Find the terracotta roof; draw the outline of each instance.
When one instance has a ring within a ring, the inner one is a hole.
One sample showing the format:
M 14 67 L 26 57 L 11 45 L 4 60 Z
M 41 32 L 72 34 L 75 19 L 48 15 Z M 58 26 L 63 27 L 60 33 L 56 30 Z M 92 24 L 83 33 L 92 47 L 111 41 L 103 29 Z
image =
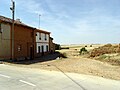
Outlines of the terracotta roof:
M 14 23 L 17 25 L 19 25 L 30 28 L 35 29 L 38 31 L 47 33 L 51 33 L 50 32 L 42 30 L 37 29 L 33 27 L 29 26 L 25 24 L 20 21 L 16 20 L 14 20 Z M 0 21 L 10 23 L 12 23 L 12 19 L 10 18 L 5 17 L 0 15 Z
M 3 22 L 12 23 L 12 19 L 2 16 L 0 16 L 0 20 Z M 26 27 L 33 28 L 34 30 L 34 28 L 23 23 L 19 21 L 15 20 L 14 19 L 14 23 L 18 25 L 21 25 Z
M 3 21 L 7 22 L 12 23 L 12 19 L 2 16 L 0 16 L 0 20 Z
M 41 32 L 50 34 L 50 32 L 38 29 L 36 29 L 37 32 Z

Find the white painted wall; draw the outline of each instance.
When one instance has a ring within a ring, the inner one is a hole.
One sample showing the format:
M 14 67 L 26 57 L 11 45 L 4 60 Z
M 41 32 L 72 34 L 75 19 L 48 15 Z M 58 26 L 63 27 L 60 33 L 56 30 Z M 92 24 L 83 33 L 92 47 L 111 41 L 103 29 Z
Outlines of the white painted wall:
M 49 36 L 50 35 L 46 34 L 46 41 L 45 38 L 45 33 L 41 33 L 37 32 L 36 34 L 37 34 L 36 38 L 36 42 L 49 42 Z M 41 38 L 41 39 L 38 38 L 42 37 Z M 40 37 L 40 35 L 41 35 L 41 36 Z
M 48 52 L 49 50 L 49 44 L 37 43 L 37 53 L 39 53 L 39 51 L 38 47 L 40 46 L 40 52 L 42 52 L 42 45 L 44 48 L 44 52 L 47 52 L 47 50 L 46 46 L 48 46 Z
M 48 52 L 49 50 L 49 34 L 46 34 L 46 41 L 45 38 L 45 33 L 43 33 L 37 32 L 36 35 L 36 45 L 37 53 L 39 53 L 39 48 L 38 48 L 40 45 L 40 52 L 42 52 L 42 45 L 44 48 L 44 52 L 47 52 L 47 50 L 46 46 L 48 46 Z M 40 36 L 40 35 L 41 35 L 42 36 Z M 40 38 L 41 37 L 41 40 Z

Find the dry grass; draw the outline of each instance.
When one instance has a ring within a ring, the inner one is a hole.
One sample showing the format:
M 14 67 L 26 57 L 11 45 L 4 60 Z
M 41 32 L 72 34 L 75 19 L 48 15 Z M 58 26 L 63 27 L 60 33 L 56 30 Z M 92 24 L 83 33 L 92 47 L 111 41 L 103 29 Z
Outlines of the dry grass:
M 89 56 L 97 60 L 101 60 L 100 61 L 109 63 L 113 65 L 120 65 L 120 53 L 119 55 L 120 51 L 120 43 L 119 45 L 115 45 L 107 44 L 106 45 L 96 48 L 91 51 Z
M 116 45 L 114 46 L 110 44 L 106 44 L 108 45 L 105 45 L 101 47 L 93 49 L 90 54 L 90 57 L 95 57 L 105 54 L 116 53 L 120 53 L 120 45 Z
M 114 53 L 116 54 L 104 54 L 96 57 L 93 59 L 99 60 L 103 62 L 106 62 L 112 64 L 110 65 L 115 65 L 120 66 L 120 54 L 118 53 Z

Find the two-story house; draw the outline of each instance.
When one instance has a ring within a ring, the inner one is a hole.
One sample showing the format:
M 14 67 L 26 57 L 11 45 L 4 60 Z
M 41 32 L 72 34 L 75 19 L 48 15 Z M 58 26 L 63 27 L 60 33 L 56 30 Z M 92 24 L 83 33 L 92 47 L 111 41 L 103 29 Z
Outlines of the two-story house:
M 50 49 L 49 51 L 49 45 L 50 47 L 49 42 L 50 36 L 50 32 L 45 31 L 41 30 L 35 30 L 36 38 L 35 37 L 36 41 L 35 39 L 36 43 L 35 41 L 36 50 L 36 54 L 34 54 L 38 57 L 42 55 L 42 56 L 49 53 Z
M 19 20 L 15 20 L 14 23 L 15 21 L 14 28 L 14 39 L 12 39 L 12 19 L 2 16 L 0 16 L 0 59 L 11 59 L 14 55 L 14 59 L 23 59 L 28 58 L 26 59 L 42 56 L 40 55 L 44 55 L 48 53 L 49 53 L 50 49 L 49 51 L 50 41 L 49 43 L 50 36 L 50 32 L 49 32 L 42 30 L 37 29 L 33 27 L 27 25 L 23 23 Z M 14 49 L 12 46 L 12 44 L 14 44 Z M 13 52 L 12 53 L 12 48 L 15 51 Z M 12 40 L 14 40 L 14 43 L 12 43 Z

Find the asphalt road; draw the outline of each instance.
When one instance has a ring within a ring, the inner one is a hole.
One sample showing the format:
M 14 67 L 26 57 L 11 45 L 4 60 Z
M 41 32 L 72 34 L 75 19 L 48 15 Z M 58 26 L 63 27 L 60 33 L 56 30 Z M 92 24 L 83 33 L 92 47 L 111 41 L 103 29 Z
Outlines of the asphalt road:
M 99 77 L 87 75 L 78 74 L 70 73 L 57 72 L 53 71 L 48 71 L 36 69 L 28 68 L 23 68 L 12 66 L 1 64 L 0 65 L 0 90 L 120 90 L 120 81 L 111 80 L 102 78 L 103 77 Z

